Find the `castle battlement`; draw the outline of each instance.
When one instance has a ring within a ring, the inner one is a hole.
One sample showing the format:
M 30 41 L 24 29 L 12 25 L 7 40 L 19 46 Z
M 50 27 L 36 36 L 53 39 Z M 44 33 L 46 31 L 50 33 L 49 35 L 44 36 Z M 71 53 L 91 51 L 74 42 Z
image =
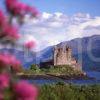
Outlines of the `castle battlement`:
M 64 65 L 69 64 L 70 66 L 72 57 L 72 52 L 70 48 L 66 46 L 62 47 L 59 47 L 55 46 L 54 49 L 54 65 Z
M 55 46 L 54 48 L 54 52 L 53 57 L 54 65 L 69 65 L 79 70 L 81 70 L 81 65 L 80 67 L 77 61 L 73 56 L 72 58 L 72 49 L 71 48 L 67 46 L 59 47 Z

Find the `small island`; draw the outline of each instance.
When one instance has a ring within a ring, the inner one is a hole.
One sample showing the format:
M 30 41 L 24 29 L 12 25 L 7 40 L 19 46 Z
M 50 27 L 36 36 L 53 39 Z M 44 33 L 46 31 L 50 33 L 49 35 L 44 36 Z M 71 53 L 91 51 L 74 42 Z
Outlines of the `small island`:
M 37 79 L 62 79 L 66 80 L 75 79 L 90 79 L 86 74 L 86 73 L 82 71 L 82 68 L 75 58 L 72 55 L 72 51 L 70 47 L 66 46 L 61 47 L 55 46 L 53 52 L 53 57 L 52 59 L 48 59 L 44 61 L 41 61 L 40 64 L 34 64 L 30 66 L 30 69 L 25 70 L 24 68 L 21 73 L 18 74 L 18 76 L 20 76 L 22 78 L 26 78 L 30 79 L 28 78 Z

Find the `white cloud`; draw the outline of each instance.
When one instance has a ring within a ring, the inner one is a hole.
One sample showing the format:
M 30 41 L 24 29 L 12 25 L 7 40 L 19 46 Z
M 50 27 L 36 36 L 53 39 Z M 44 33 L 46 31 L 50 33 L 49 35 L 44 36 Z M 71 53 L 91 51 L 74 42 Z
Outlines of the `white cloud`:
M 78 13 L 72 16 L 68 16 L 62 13 L 58 12 L 52 14 L 50 13 L 44 12 L 41 17 L 42 18 L 36 19 L 31 19 L 27 16 L 25 20 L 26 20 L 26 24 L 21 28 L 21 30 L 23 37 L 22 37 L 24 41 L 32 39 L 36 41 L 37 42 L 37 46 L 36 50 L 39 50 L 44 48 L 48 46 L 57 44 L 63 41 L 71 40 L 71 39 L 80 37 L 89 36 L 96 34 L 100 34 L 100 17 L 93 17 L 88 14 L 86 14 Z
M 42 16 L 44 19 L 48 19 L 48 18 L 52 17 L 52 14 L 44 12 L 43 12 Z

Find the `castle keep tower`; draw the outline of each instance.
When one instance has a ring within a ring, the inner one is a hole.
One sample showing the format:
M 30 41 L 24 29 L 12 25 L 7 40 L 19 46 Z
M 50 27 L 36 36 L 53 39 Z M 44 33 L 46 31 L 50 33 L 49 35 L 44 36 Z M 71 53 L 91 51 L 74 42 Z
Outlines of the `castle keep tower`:
M 55 46 L 54 51 L 54 65 L 71 65 L 72 57 L 71 53 L 71 49 L 70 48 L 66 46 L 62 47 L 59 47 Z
M 53 52 L 53 58 L 40 63 L 41 68 L 49 66 L 47 67 L 50 67 L 50 65 L 69 65 L 75 69 L 80 70 L 82 70 L 82 68 L 75 58 L 73 57 L 72 56 L 72 52 L 71 48 L 67 46 L 63 46 L 61 47 L 55 46 Z

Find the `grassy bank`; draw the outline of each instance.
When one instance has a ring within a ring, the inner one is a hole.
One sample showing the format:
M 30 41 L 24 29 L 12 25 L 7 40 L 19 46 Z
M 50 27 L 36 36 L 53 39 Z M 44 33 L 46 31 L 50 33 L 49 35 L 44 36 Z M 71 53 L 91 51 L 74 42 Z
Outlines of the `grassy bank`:
M 63 65 L 53 66 L 42 68 L 40 68 L 36 65 L 31 65 L 30 69 L 24 70 L 23 71 L 24 73 L 35 74 L 67 74 L 65 75 L 78 74 L 83 72 L 79 70 L 76 70 L 70 66 L 68 65 Z
M 87 78 L 83 73 L 82 71 L 78 70 L 75 69 L 70 66 L 66 65 L 56 66 L 51 66 L 48 68 L 41 68 L 41 70 L 38 66 L 34 65 L 33 65 L 29 68 L 31 69 L 26 70 L 23 70 L 23 74 L 26 75 L 31 75 L 29 76 L 34 75 L 41 75 L 42 76 L 43 75 L 56 76 L 63 79 L 83 79 L 81 78 L 87 79 Z
M 94 85 L 84 86 L 80 86 L 68 84 L 65 84 L 60 82 L 56 84 L 50 84 L 44 85 L 40 87 L 40 92 L 39 99 L 37 100 L 100 100 L 100 85 Z

